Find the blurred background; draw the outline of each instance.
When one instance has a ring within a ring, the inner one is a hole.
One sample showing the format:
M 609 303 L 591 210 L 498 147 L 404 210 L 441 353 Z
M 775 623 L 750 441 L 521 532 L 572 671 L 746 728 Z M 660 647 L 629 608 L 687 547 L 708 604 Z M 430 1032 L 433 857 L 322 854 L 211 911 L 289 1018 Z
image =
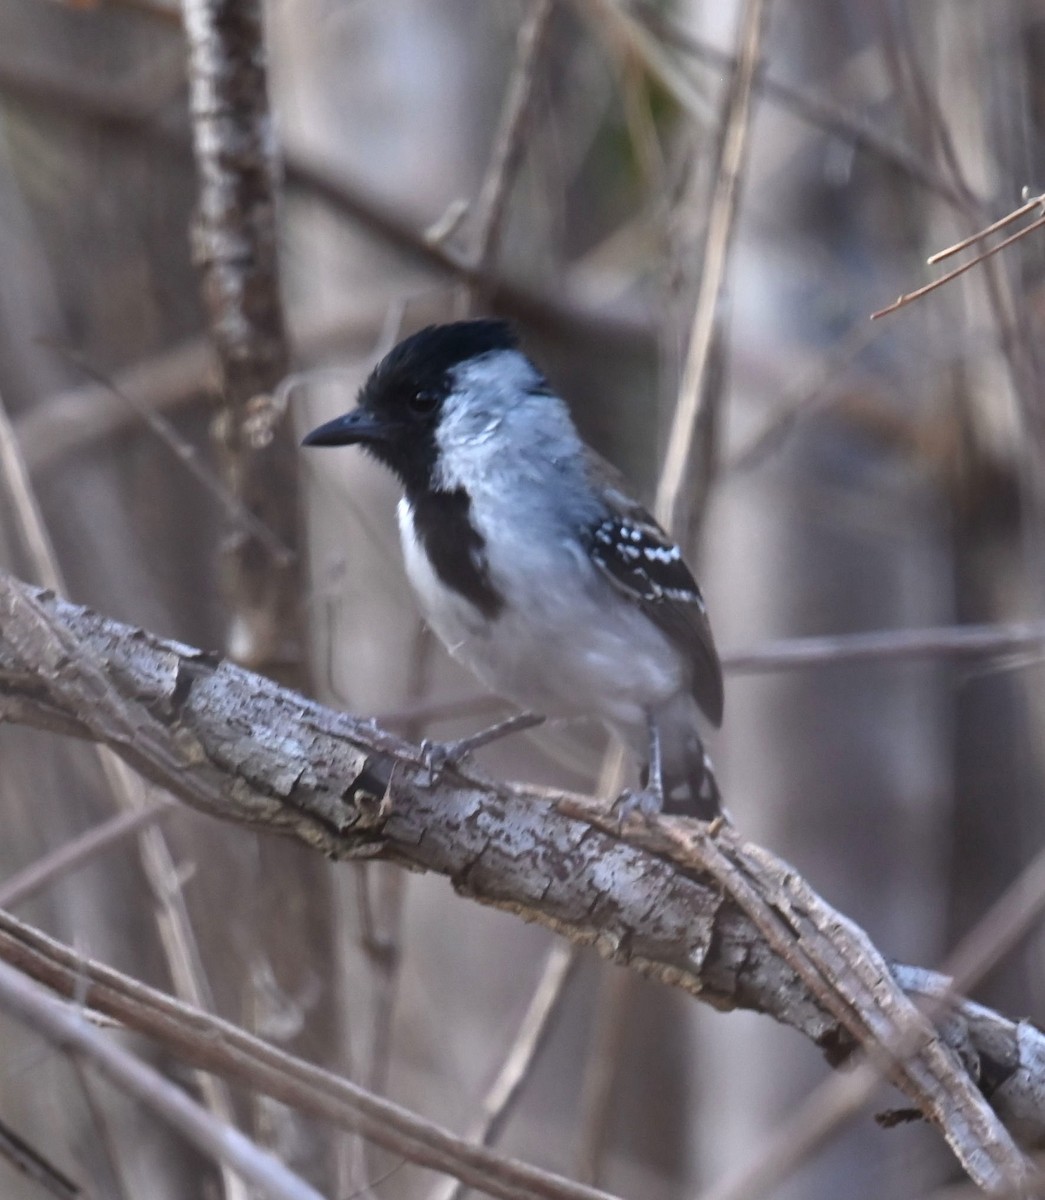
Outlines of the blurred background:
M 946 270 L 924 260 L 1043 191 L 1045 8 L 1028 0 L 774 0 L 757 23 L 750 4 L 593 0 L 271 0 L 265 11 L 270 101 L 284 168 L 278 192 L 279 267 L 293 361 L 282 444 L 345 407 L 379 354 L 420 325 L 485 310 L 509 316 L 591 440 L 653 500 L 700 298 L 713 319 L 692 462 L 676 517 L 724 655 L 772 639 L 1039 617 L 1045 608 L 1042 327 L 1045 233 L 1032 234 L 929 296 L 872 324 L 868 314 Z M 243 640 L 225 576 L 231 522 L 214 428 L 221 411 L 190 234 L 198 188 L 191 150 L 185 40 L 178 8 L 161 0 L 5 0 L 0 7 L 0 391 L 70 599 L 191 644 L 236 651 L 252 665 L 411 736 L 457 736 L 506 711 L 447 659 L 420 624 L 398 560 L 392 480 L 353 451 L 295 456 L 299 492 L 273 474 L 271 500 L 297 532 L 300 610 L 276 655 Z M 146 831 L 55 877 L 16 911 L 91 956 L 187 997 L 462 1132 L 471 1129 L 538 990 L 552 1017 L 497 1143 L 514 1155 L 646 1200 L 692 1194 L 741 1168 L 828 1069 L 813 1046 L 762 1017 L 717 1013 L 583 953 L 567 957 L 549 933 L 456 897 L 446 882 L 374 865 L 330 865 L 299 846 L 222 827 L 177 805 Z M 1001 893 L 1042 841 L 1041 661 L 1026 655 L 978 662 L 922 659 L 728 675 L 725 726 L 710 742 L 727 802 L 742 832 L 794 863 L 829 901 L 865 927 L 886 956 L 933 966 Z M 6 1020 L 0 1020 L 0 1118 L 97 1197 L 236 1196 L 237 1190 L 155 1120 Z M 0 872 L 8 877 L 114 815 L 113 789 L 90 751 L 41 733 L 0 729 Z M 330 1195 L 450 1199 L 439 1178 L 257 1097 L 211 1084 L 203 1096 Z M 766 1194 L 790 1197 L 922 1197 L 957 1170 L 935 1133 L 919 1124 L 884 1132 L 866 1112 Z M 589 730 L 557 730 L 483 753 L 491 773 L 594 789 L 602 747 Z M 1012 1016 L 1045 1017 L 1045 941 L 1033 936 L 983 983 L 977 996 Z M 0 493 L 2 567 L 39 581 L 8 479 Z M 761 59 L 745 117 L 739 118 L 733 60 L 745 20 Z M 733 208 L 721 202 L 730 115 L 745 137 Z M 522 105 L 517 161 L 498 178 L 498 150 L 513 92 Z M 21 1199 L 43 1194 L 0 1160 L 0 1194 Z M 504 213 L 495 238 L 483 223 L 492 180 Z M 497 283 L 467 286 L 459 268 L 484 262 Z M 182 1066 L 160 1062 L 189 1087 L 201 1086 Z

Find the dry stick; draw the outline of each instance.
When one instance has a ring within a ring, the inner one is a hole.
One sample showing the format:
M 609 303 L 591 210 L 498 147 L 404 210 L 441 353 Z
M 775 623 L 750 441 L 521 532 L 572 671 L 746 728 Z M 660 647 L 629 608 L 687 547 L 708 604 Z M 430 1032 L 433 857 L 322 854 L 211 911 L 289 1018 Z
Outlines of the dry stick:
M 472 312 L 482 309 L 486 299 L 481 281 L 489 277 L 499 254 L 510 196 L 523 159 L 527 132 L 532 124 L 536 93 L 537 68 L 548 42 L 552 10 L 551 0 L 532 0 L 517 34 L 515 58 L 498 128 L 479 196 L 472 254 L 475 276 L 469 292 Z M 564 995 L 576 958 L 576 950 L 556 943 L 549 952 L 538 984 L 493 1084 L 483 1100 L 480 1114 L 466 1132 L 469 1142 L 491 1146 L 499 1136 L 525 1086 Z M 459 1179 L 438 1182 L 431 1192 L 431 1200 L 460 1200 L 467 1190 Z
M 734 674 L 758 674 L 843 665 L 946 659 L 975 661 L 986 657 L 1024 653 L 1045 654 L 1045 620 L 994 624 L 950 626 L 908 630 L 882 630 L 832 636 L 781 639 L 757 644 L 745 650 L 727 651 L 720 656 L 724 670 Z M 472 695 L 438 699 L 375 716 L 376 724 L 400 726 L 407 721 L 424 722 L 486 712 L 495 703 L 485 692 Z M 598 794 L 609 794 L 613 787 L 599 785 Z
M 1026 1165 L 996 1115 L 987 1109 L 965 1070 L 891 978 L 887 967 L 863 931 L 825 904 L 794 871 L 757 847 L 741 843 L 727 826 L 712 836 L 700 825 L 691 828 L 672 826 L 661 834 L 649 828 L 635 835 L 635 840 L 652 848 L 660 842 L 675 863 L 708 872 L 753 922 L 774 952 L 796 972 L 816 999 L 881 1068 L 942 1130 L 969 1174 L 991 1193 L 1026 1180 Z M 588 818 L 603 829 L 611 819 L 601 810 Z M 570 799 L 559 806 L 572 815 L 584 808 Z
M 216 438 L 227 478 L 240 503 L 283 545 L 296 550 L 298 516 L 296 447 L 273 393 L 289 370 L 290 352 L 281 299 L 277 242 L 278 174 L 275 137 L 267 97 L 267 63 L 261 0 L 182 0 L 187 46 L 191 125 L 200 188 L 192 240 L 207 316 L 221 375 L 223 411 Z M 295 552 L 280 561 L 259 552 L 257 531 L 228 540 L 223 580 L 232 622 L 229 638 L 237 657 L 260 667 L 301 672 L 303 572 Z
M 872 313 L 870 319 L 875 320 L 890 314 L 941 287 L 978 265 L 989 259 L 1012 244 L 1045 225 L 1044 215 L 977 256 L 928 284 L 909 293 L 904 294 L 891 304 Z
M 581 1182 L 598 1185 L 602 1156 L 608 1143 L 608 1132 L 613 1114 L 620 1059 L 621 1035 L 626 1026 L 636 982 L 634 976 L 627 972 L 615 971 L 605 974 L 602 981 L 583 1081 L 580 1108 L 582 1118 L 576 1160 L 576 1175 Z
M 373 976 L 369 1053 L 362 1077 L 368 1091 L 375 1094 L 385 1094 L 390 1073 L 393 1031 L 402 967 L 402 928 L 406 882 L 405 876 L 387 863 L 363 863 L 355 864 L 359 913 L 362 930 L 361 942 Z M 372 1195 L 372 1171 L 365 1141 L 357 1136 L 339 1146 L 339 1169 L 347 1170 L 347 1179 L 340 1184 L 341 1189 L 350 1188 L 353 1195 Z M 379 930 L 374 911 L 379 911 L 385 927 Z M 371 888 L 377 892 L 374 903 L 371 899 Z
M 655 503 L 655 513 L 668 530 L 680 522 L 685 496 L 685 483 L 701 411 L 705 377 L 713 345 L 718 302 L 725 282 L 725 271 L 739 202 L 740 182 L 746 155 L 750 125 L 752 92 L 767 10 L 766 0 L 746 0 L 740 22 L 738 66 L 734 81 L 718 173 L 708 225 L 704 261 L 683 376 Z
M 930 256 L 927 260 L 927 265 L 933 265 L 963 250 L 1005 227 L 1037 208 L 1041 208 L 1045 202 L 1045 192 L 1043 194 L 1033 198 L 985 228 Z
M 730 233 L 736 209 L 736 194 L 746 141 L 750 96 L 758 57 L 765 10 L 764 0 L 750 0 L 741 19 L 741 63 L 734 78 L 718 179 L 708 228 L 704 266 L 696 307 L 687 371 L 674 416 L 672 437 L 658 483 L 656 512 L 670 529 L 677 517 L 694 433 L 693 422 L 714 329 L 714 309 L 722 283 Z M 594 1086 L 586 1089 L 582 1119 L 581 1160 L 593 1179 L 598 1172 L 599 1130 L 610 1117 L 609 1098 Z M 597 7 L 605 19 L 615 16 L 615 22 L 608 25 L 611 33 L 628 38 L 641 50 L 648 48 L 649 37 L 639 24 L 623 15 L 613 0 L 601 0 Z M 693 369 L 697 328 L 703 329 L 705 315 L 709 318 L 698 375 L 694 381 L 694 413 L 683 417 L 687 382 Z M 673 448 L 684 437 L 682 470 L 673 478 Z M 611 760 L 607 755 L 602 773 L 605 778 L 612 772 Z M 616 987 L 603 972 L 601 989 Z M 589 1056 L 599 1048 L 593 1043 L 589 1048 Z M 620 756 L 615 759 L 619 772 Z
M 6 963 L 0 963 L 0 1007 L 67 1054 L 85 1057 L 119 1089 L 148 1108 L 224 1170 L 233 1170 L 245 1185 L 250 1184 L 278 1200 L 323 1200 L 322 1196 L 275 1157 L 248 1140 L 238 1130 L 219 1121 L 174 1084 L 90 1026 L 82 1016 Z
M 337 858 L 376 856 L 448 875 L 468 894 L 543 923 L 610 956 L 724 1006 L 747 1005 L 771 1013 L 827 1046 L 881 1048 L 916 1014 L 893 981 L 905 968 L 889 968 L 864 935 L 821 901 L 791 868 L 724 831 L 718 844 L 687 822 L 662 820 L 635 830 L 622 842 L 616 822 L 596 800 L 489 782 L 463 771 L 432 784 L 419 749 L 349 716 L 332 712 L 239 667 L 125 627 L 0 575 L 0 708 L 5 718 L 104 741 L 147 774 L 203 810 L 247 825 L 283 831 Z M 995 1191 L 1023 1169 L 1023 1161 L 984 1098 L 934 1038 L 909 1059 L 890 1064 L 889 1075 L 941 1128 L 971 1178 Z M 1022 1026 L 993 1097 L 1001 1112 L 1039 1113 L 1042 1098 L 1030 1091 L 1042 1038 Z M 963 1036 L 982 1038 L 977 1006 L 961 1005 Z M 975 1042 L 987 1056 L 998 1054 L 998 1042 Z M 940 1029 L 951 1046 L 957 1030 Z M 728 947 L 731 967 L 717 957 Z
M 701 1200 L 750 1200 L 781 1184 L 844 1123 L 863 1110 L 882 1081 L 882 1073 L 876 1063 L 864 1061 L 852 1073 L 833 1075 L 812 1092 L 788 1118 L 773 1131 L 757 1158 L 707 1193 Z M 936 984 L 926 989 L 923 1010 L 929 1019 L 938 1020 L 961 993 L 970 989 L 1016 946 L 1045 910 L 1045 851 L 1041 851 L 968 933 L 933 978 L 947 980 L 945 988 Z M 909 1034 L 903 1034 L 893 1049 L 894 1054 L 908 1053 L 915 1047 Z
M 558 1013 L 578 959 L 577 948 L 557 940 L 548 953 L 541 975 L 509 1050 L 493 1083 L 484 1097 L 479 1118 L 470 1125 L 464 1136 L 470 1145 L 490 1146 L 496 1141 L 515 1107 Z M 449 1179 L 432 1190 L 429 1200 L 461 1200 L 468 1190 L 461 1181 Z
M 111 968 L 82 958 L 77 952 L 0 911 L 0 960 L 8 962 L 62 995 L 81 997 L 88 1007 L 118 1020 L 127 1028 L 154 1039 L 173 1056 L 236 1081 L 241 1085 L 343 1128 L 358 1131 L 374 1143 L 421 1166 L 449 1174 L 502 1200 L 540 1197 L 544 1200 L 615 1200 L 608 1194 L 473 1145 L 430 1121 L 260 1039 L 237 1026 L 177 1000 Z
M 0 1122 L 0 1158 L 5 1159 L 17 1171 L 59 1200 L 74 1200 L 85 1195 L 81 1187 L 72 1181 L 42 1154 L 6 1125 Z
M 172 422 L 150 405 L 143 403 L 130 392 L 122 392 L 113 381 L 97 370 L 82 356 L 63 347 L 57 347 L 62 355 L 100 386 L 106 388 L 136 414 L 157 439 L 167 447 L 192 478 L 216 503 L 231 526 L 245 536 L 253 537 L 265 550 L 277 567 L 284 568 L 292 564 L 295 552 L 287 545 L 250 510 L 235 493 L 210 467 L 196 447 L 180 434 Z
M 0 908 L 14 908 L 125 839 L 168 814 L 179 809 L 171 798 L 151 802 L 141 809 L 121 812 L 37 859 L 0 883 Z
M 788 388 L 775 404 L 772 412 L 763 425 L 723 466 L 723 473 L 746 471 L 761 465 L 771 452 L 777 449 L 800 419 L 821 408 L 833 400 L 832 387 L 859 356 L 874 343 L 882 330 L 862 321 L 852 327 L 810 375 L 792 388 Z
M 997 332 L 998 343 L 1006 363 L 1011 384 L 1030 443 L 1036 448 L 1038 460 L 1045 449 L 1045 432 L 1037 399 L 1042 388 L 1032 342 L 1032 332 L 1028 329 L 1022 305 L 1014 294 L 1008 274 L 998 269 L 994 259 L 986 258 L 981 276 L 988 310 Z M 920 118 L 924 118 L 956 187 L 964 201 L 962 207 L 971 225 L 982 208 L 964 174 L 946 116 L 937 101 L 927 73 L 919 63 L 909 25 L 903 25 L 904 39 L 899 39 L 897 25 L 907 19 L 904 11 L 880 7 L 879 11 L 891 34 L 889 48 L 898 60 L 902 54 L 915 95 L 914 108 Z M 1023 455 L 1023 491 L 1032 497 L 1037 493 L 1036 463 Z M 1037 553 L 1041 550 L 1040 530 L 1031 528 L 1030 536 L 1038 540 Z
M 490 160 L 476 204 L 477 211 L 473 250 L 474 276 L 470 286 L 472 311 L 478 311 L 487 302 L 488 284 L 499 252 L 510 193 L 522 161 L 527 131 L 532 123 L 535 94 L 536 68 L 547 43 L 552 7 L 551 0 L 533 0 L 518 32 L 515 62 Z
M 1040 653 L 1045 645 L 1045 620 L 1008 623 L 942 627 L 908 630 L 887 630 L 834 636 L 782 639 L 744 650 L 727 653 L 722 656 L 723 668 L 736 673 L 760 673 L 833 665 L 945 658 L 952 659 L 973 659 L 988 655 L 1033 651 Z
M 173 980 L 180 994 L 203 1007 L 212 1006 L 210 991 L 172 855 L 162 831 L 144 822 L 139 829 L 139 851 L 144 874 L 154 899 L 160 940 Z M 58 591 L 65 590 L 61 572 L 8 416 L 0 398 L 0 470 L 15 512 L 17 525 L 39 578 L 47 587 Z M 147 805 L 146 791 L 140 778 L 111 750 L 96 744 L 92 749 L 117 805 L 127 814 L 138 815 Z M 232 1100 L 224 1086 L 204 1075 L 197 1081 L 209 1107 L 225 1122 L 232 1121 Z M 244 1195 L 238 1179 L 226 1175 L 226 1191 L 231 1200 Z
M 908 146 L 896 141 L 871 123 L 862 115 L 839 106 L 817 92 L 778 80 L 763 71 L 756 82 L 756 87 L 766 100 L 789 110 L 803 120 L 851 144 L 853 148 L 866 150 L 902 172 L 913 182 L 941 196 L 954 206 L 965 208 L 968 200 L 926 160 Z M 648 3 L 634 2 L 629 6 L 638 13 L 643 23 L 665 41 L 697 60 L 719 71 L 734 73 L 737 65 L 736 57 L 695 36 L 680 26 L 660 8 Z
M 615 50 L 635 57 L 645 69 L 700 126 L 706 124 L 711 114 L 710 105 L 687 73 L 667 54 L 661 41 L 614 0 L 573 0 L 574 5 L 590 14 L 597 28 L 611 43 Z

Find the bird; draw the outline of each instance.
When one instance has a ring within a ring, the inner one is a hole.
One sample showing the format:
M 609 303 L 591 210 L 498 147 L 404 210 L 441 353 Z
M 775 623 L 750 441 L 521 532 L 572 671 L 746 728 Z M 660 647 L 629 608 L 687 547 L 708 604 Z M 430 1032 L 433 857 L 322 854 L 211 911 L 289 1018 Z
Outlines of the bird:
M 643 786 L 616 799 L 623 816 L 636 809 L 646 816 L 663 811 L 713 821 L 722 811 L 720 790 L 698 729 L 698 712 L 717 727 L 723 714 L 723 675 L 702 593 L 676 544 L 632 494 L 623 475 L 582 441 L 566 404 L 523 350 L 512 326 L 501 320 L 485 318 L 429 326 L 397 343 L 368 374 L 353 409 L 309 432 L 302 444 L 311 447 L 359 446 L 396 475 L 404 493 L 396 509 L 405 569 L 425 619 L 446 648 L 492 691 L 536 715 L 530 719 L 594 717 L 633 752 Z

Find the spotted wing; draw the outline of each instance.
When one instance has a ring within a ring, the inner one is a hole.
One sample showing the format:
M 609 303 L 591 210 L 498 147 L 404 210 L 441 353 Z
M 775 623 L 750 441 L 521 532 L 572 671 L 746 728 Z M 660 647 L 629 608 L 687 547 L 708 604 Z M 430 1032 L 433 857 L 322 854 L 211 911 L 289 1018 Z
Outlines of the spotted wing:
M 692 692 L 703 712 L 716 726 L 721 723 L 723 704 L 722 673 L 702 594 L 678 547 L 640 503 L 632 498 L 620 473 L 592 453 L 588 464 L 594 483 L 607 504 L 605 514 L 590 530 L 590 555 L 616 588 L 639 606 L 690 662 Z

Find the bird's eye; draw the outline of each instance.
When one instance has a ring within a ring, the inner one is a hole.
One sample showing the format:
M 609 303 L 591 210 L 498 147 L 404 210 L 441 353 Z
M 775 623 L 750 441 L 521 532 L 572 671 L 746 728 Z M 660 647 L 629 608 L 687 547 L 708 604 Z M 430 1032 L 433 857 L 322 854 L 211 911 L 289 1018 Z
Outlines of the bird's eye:
M 438 397 L 435 392 L 425 391 L 418 391 L 411 396 L 408 402 L 408 406 L 411 412 L 420 416 L 430 415 L 436 409 L 438 402 Z

